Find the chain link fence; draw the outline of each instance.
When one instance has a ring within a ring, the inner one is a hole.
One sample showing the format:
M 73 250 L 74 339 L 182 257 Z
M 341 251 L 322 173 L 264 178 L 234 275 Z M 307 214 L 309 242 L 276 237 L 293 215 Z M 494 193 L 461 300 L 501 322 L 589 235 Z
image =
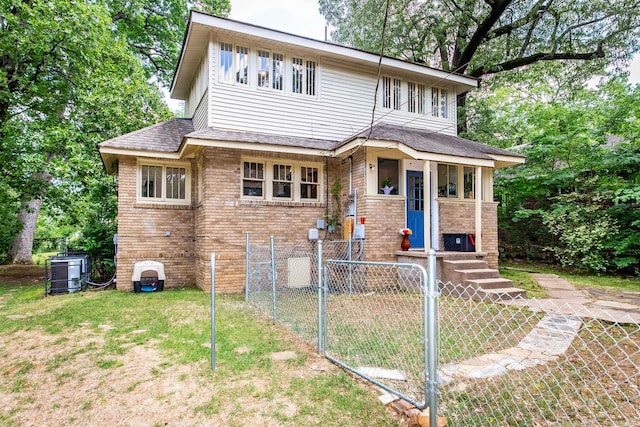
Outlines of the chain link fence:
M 428 312 L 427 296 L 427 273 L 421 266 L 407 264 L 338 261 L 328 260 L 325 264 L 325 318 L 324 347 L 327 358 L 421 408 L 426 407 L 430 385 L 428 378 L 436 378 L 435 367 L 430 377 L 427 373 L 428 353 L 427 324 L 435 322 L 436 312 Z M 435 340 L 435 328 L 432 335 Z
M 501 425 L 525 426 L 582 425 L 640 426 L 640 326 L 636 323 L 621 324 L 598 320 L 596 314 L 581 306 L 543 301 L 522 299 L 494 303 L 477 294 L 470 294 L 468 298 L 460 298 L 452 285 L 440 283 L 441 295 L 439 299 L 439 412 L 447 417 L 452 425 L 470 426 Z
M 251 244 L 247 241 L 247 301 L 270 317 L 285 324 L 301 338 L 315 345 L 332 360 L 421 407 L 434 395 L 438 402 L 438 413 L 448 418 L 450 425 L 463 426 L 508 425 L 519 426 L 592 425 L 640 426 L 640 325 L 631 321 L 623 323 L 604 320 L 584 307 L 541 300 L 490 301 L 466 287 L 438 283 L 438 337 L 430 341 L 425 331 L 425 279 L 413 265 L 350 262 L 361 258 L 363 250 L 359 242 L 324 242 L 321 258 L 315 242 L 296 248 Z M 429 375 L 430 363 L 436 364 L 435 356 L 430 359 L 428 342 L 437 343 L 437 375 Z
M 304 340 L 318 346 L 318 300 L 319 280 L 318 249 L 316 240 L 304 245 L 299 245 L 293 248 L 281 245 L 273 237 L 268 245 L 261 245 L 250 242 L 247 234 L 247 258 L 246 301 L 271 318 L 284 324 L 299 337 Z M 365 244 L 361 241 L 339 241 L 324 241 L 323 246 L 323 254 L 334 259 L 361 259 Z

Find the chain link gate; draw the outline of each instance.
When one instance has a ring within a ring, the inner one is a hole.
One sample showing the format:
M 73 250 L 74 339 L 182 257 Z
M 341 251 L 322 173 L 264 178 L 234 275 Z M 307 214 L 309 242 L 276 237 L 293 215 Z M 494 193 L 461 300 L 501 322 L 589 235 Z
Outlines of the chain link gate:
M 246 301 L 274 320 L 283 324 L 305 341 L 317 344 L 318 353 L 323 354 L 334 363 L 423 409 L 428 406 L 431 414 L 437 414 L 437 339 L 436 330 L 437 308 L 437 288 L 435 276 L 435 252 L 430 258 L 431 277 L 420 265 L 353 261 L 362 258 L 364 241 L 319 241 L 291 248 L 278 246 L 272 237 L 269 246 L 251 244 L 247 234 L 246 283 Z M 429 419 L 435 421 L 438 417 L 434 416 Z
M 327 260 L 324 264 L 323 297 L 323 326 L 322 342 L 326 357 L 333 362 L 413 404 L 422 410 L 429 405 L 431 415 L 436 413 L 437 397 L 436 348 L 436 296 L 435 276 L 430 289 L 426 270 L 419 265 L 411 264 Z M 437 417 L 432 415 L 431 420 L 436 421 Z M 435 253 L 432 260 L 435 266 Z

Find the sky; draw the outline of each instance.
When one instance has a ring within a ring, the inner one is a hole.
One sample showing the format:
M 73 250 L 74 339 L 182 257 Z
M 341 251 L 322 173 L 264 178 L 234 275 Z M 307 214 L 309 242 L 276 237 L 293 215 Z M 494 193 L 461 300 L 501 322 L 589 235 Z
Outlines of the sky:
M 325 18 L 320 14 L 317 0 L 231 0 L 231 12 L 229 18 L 240 21 L 315 39 L 324 40 L 325 34 Z
M 317 0 L 231 0 L 231 9 L 230 18 L 236 20 L 315 39 L 324 40 L 325 34 L 325 18 L 320 14 Z M 636 55 L 630 65 L 630 83 L 640 83 L 640 55 Z

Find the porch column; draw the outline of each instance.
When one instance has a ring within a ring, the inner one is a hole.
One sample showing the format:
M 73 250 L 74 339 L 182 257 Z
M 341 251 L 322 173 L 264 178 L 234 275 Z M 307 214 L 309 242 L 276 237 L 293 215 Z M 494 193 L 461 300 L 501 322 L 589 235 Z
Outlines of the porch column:
M 423 163 L 423 213 L 424 247 L 424 251 L 428 252 L 431 247 L 431 184 L 430 165 L 430 161 L 426 160 Z
M 482 169 L 481 165 L 476 167 L 475 187 L 474 191 L 475 197 L 475 248 L 476 252 L 482 252 Z

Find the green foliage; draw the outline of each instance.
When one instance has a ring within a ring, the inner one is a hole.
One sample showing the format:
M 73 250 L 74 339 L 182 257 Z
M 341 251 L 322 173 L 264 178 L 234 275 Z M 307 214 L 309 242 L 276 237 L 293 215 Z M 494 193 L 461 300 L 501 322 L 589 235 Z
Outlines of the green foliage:
M 179 42 L 183 39 L 190 8 L 196 10 L 220 16 L 227 16 L 230 11 L 230 0 L 203 0 L 186 2 L 182 0 L 166 0 L 162 1 L 148 0 L 104 0 L 117 34 L 125 39 L 130 49 L 140 60 L 149 77 L 156 77 L 166 88 L 170 85 L 174 70 L 177 65 L 181 46 Z
M 618 235 L 619 229 L 615 221 L 602 211 L 601 200 L 583 200 L 582 195 L 574 193 L 559 198 L 560 200 L 552 205 L 551 209 L 544 214 L 544 223 L 548 226 L 549 230 L 558 240 L 558 244 L 550 248 L 563 266 L 576 267 L 580 269 L 595 271 L 606 271 L 612 254 L 612 249 L 608 243 L 608 235 Z
M 385 34 L 385 54 L 477 77 L 513 70 L 539 62 L 575 60 L 599 62 L 598 67 L 629 58 L 638 48 L 638 33 L 640 26 L 640 12 L 634 0 L 607 1 L 603 0 L 581 0 L 573 2 L 535 2 L 523 0 L 489 2 L 480 0 L 457 2 L 447 0 L 439 2 L 410 0 L 319 0 L 320 11 L 335 29 L 332 33 L 333 40 L 359 48 L 379 52 L 382 39 L 381 34 L 385 12 L 388 5 L 388 22 Z
M 6 260 L 8 252 L 12 244 L 13 238 L 18 227 L 18 222 L 17 218 L 18 212 L 20 206 L 16 199 L 16 193 L 4 180 L 0 180 L 0 264 Z
M 531 97 L 511 94 L 522 89 L 504 86 L 493 96 L 488 94 L 472 98 L 469 105 L 479 105 L 478 114 L 493 110 L 491 123 L 482 119 L 477 120 L 467 136 L 503 147 L 515 147 L 527 156 L 527 164 L 496 172 L 495 194 L 501 202 L 499 210 L 499 235 L 504 255 L 557 261 L 565 266 L 587 271 L 639 274 L 640 268 L 640 119 L 640 86 L 632 87 L 620 79 L 613 79 L 596 89 L 563 92 L 546 84 L 534 85 Z
M 45 217 L 38 229 L 38 236 L 45 244 L 43 250 L 54 249 L 53 241 L 76 236 L 76 244 L 101 256 L 114 250 L 105 235 L 114 233 L 115 206 L 113 193 L 106 192 L 110 179 L 95 173 L 103 168 L 95 146 L 98 142 L 171 118 L 156 82 L 169 85 L 177 61 L 188 16 L 188 6 L 224 17 L 230 10 L 229 0 L 207 0 L 190 3 L 174 0 L 160 2 L 148 0 L 127 1 L 111 0 L 92 2 L 74 0 L 32 1 L 7 0 L 0 2 L 0 171 L 5 178 L 0 188 L 1 213 L 0 260 L 4 259 L 20 226 L 15 220 L 21 203 L 36 199 L 44 199 L 43 213 Z

